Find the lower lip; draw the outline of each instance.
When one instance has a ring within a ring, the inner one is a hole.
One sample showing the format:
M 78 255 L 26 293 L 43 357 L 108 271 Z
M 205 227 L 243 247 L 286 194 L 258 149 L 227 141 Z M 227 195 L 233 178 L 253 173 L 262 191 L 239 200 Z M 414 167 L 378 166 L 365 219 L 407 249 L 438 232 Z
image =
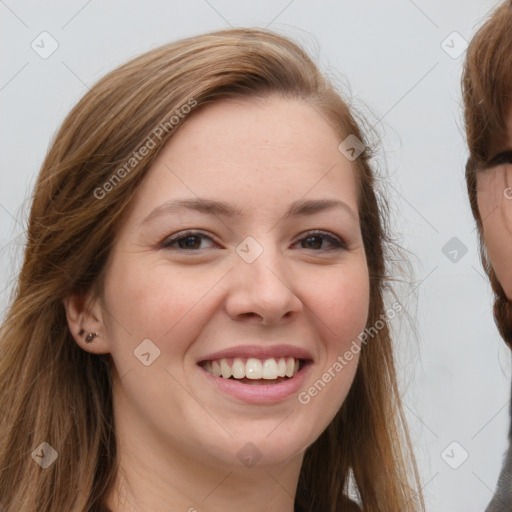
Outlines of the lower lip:
M 212 373 L 200 368 L 207 378 L 223 392 L 246 403 L 257 404 L 270 404 L 282 401 L 296 394 L 302 385 L 311 364 L 308 362 L 291 378 L 283 382 L 275 384 L 245 384 L 233 379 L 227 379 L 213 375 Z

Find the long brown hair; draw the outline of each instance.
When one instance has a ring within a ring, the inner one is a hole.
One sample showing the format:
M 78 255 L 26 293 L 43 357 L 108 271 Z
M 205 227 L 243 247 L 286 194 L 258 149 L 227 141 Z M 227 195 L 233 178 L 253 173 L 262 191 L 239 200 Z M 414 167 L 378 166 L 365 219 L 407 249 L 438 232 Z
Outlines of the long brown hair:
M 28 226 L 25 256 L 12 303 L 0 331 L 1 350 L 0 369 L 0 468 L 0 490 L 5 512 L 93 511 L 102 509 L 113 484 L 117 466 L 108 355 L 95 355 L 80 349 L 68 329 L 63 300 L 72 293 L 92 291 L 101 298 L 104 267 L 123 214 L 161 148 L 186 121 L 186 115 L 175 126 L 171 116 L 183 113 L 185 104 L 198 108 L 225 98 L 277 94 L 307 101 L 330 122 L 342 142 L 349 134 L 367 142 L 349 108 L 302 49 L 288 39 L 266 30 L 233 29 L 197 36 L 159 47 L 128 62 L 101 79 L 78 103 L 64 121 L 46 157 L 36 183 Z M 384 298 L 388 270 L 386 249 L 388 242 L 385 203 L 378 198 L 374 174 L 370 166 L 371 155 L 368 147 L 354 162 L 359 180 L 359 208 L 362 234 L 370 275 L 370 306 L 367 327 L 377 332 L 362 348 L 358 369 L 347 399 L 329 426 L 306 451 L 298 483 L 296 503 L 308 512 L 349 510 L 348 485 L 355 484 L 364 512 L 412 512 L 424 509 L 419 480 L 400 400 Z M 44 441 L 58 451 L 58 459 L 45 470 L 33 462 L 31 453 Z M 151 138 L 155 144 L 149 153 L 121 173 L 119 169 Z
M 487 256 L 483 239 L 483 227 L 477 204 L 477 173 L 485 168 L 491 156 L 492 147 L 505 141 L 507 137 L 507 126 L 506 122 L 512 98 L 512 2 L 508 0 L 499 5 L 473 37 L 467 50 L 462 79 L 465 127 L 469 156 L 466 168 L 466 181 L 471 209 L 477 225 L 481 258 L 483 266 L 490 280 L 495 297 L 494 306 L 494 318 L 501 335 L 508 345 L 512 347 L 512 308 Z

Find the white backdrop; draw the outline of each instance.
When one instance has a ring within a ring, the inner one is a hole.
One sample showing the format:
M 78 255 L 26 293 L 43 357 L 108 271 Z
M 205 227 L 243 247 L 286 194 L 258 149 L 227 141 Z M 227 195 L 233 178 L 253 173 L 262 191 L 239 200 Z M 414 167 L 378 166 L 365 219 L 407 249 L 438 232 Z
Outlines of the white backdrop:
M 31 189 L 50 141 L 67 112 L 97 79 L 132 56 L 178 38 L 232 26 L 262 26 L 287 34 L 305 45 L 330 75 L 345 77 L 356 100 L 361 100 L 381 121 L 395 216 L 394 230 L 411 256 L 417 288 L 404 302 L 416 323 L 417 333 L 401 329 L 397 341 L 401 355 L 399 367 L 407 413 L 418 459 L 429 512 L 482 512 L 492 494 L 506 447 L 511 371 L 509 351 L 499 338 L 492 319 L 491 293 L 479 262 L 475 231 L 466 195 L 463 174 L 466 155 L 462 129 L 459 82 L 465 41 L 469 39 L 489 11 L 496 5 L 496 0 L 368 0 L 364 2 L 295 0 L 236 2 L 232 0 L 116 1 L 80 0 L 47 2 L 2 0 L 0 4 L 0 37 L 2 52 L 0 79 L 1 134 L 0 239 L 0 307 L 5 308 L 23 249 L 22 229 L 27 215 Z

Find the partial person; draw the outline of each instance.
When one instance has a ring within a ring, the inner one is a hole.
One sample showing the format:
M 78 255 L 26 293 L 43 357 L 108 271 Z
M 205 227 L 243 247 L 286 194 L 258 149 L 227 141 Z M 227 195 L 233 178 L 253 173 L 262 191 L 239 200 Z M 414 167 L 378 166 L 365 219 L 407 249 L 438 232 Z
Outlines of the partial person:
M 465 126 L 469 155 L 466 167 L 466 180 L 470 203 L 478 230 L 482 263 L 494 292 L 494 318 L 500 333 L 508 348 L 512 347 L 512 146 L 512 6 L 510 0 L 499 5 L 492 13 L 470 42 L 466 55 L 462 80 Z M 512 508 L 512 421 L 509 433 L 509 445 L 498 481 L 495 494 L 485 512 L 510 512 Z M 512 401 L 509 413 L 512 419 Z

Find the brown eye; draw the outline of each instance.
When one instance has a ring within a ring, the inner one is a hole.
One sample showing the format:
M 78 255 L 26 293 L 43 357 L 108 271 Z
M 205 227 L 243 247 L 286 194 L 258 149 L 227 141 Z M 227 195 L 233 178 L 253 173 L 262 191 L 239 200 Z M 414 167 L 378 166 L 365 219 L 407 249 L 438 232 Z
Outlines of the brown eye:
M 205 247 L 200 247 L 202 239 L 213 241 L 210 237 L 202 233 L 194 231 L 188 231 L 186 232 L 179 233 L 171 237 L 166 239 L 162 242 L 161 247 L 167 249 L 199 250 Z
M 312 232 L 305 234 L 307 235 L 298 241 L 302 243 L 302 247 L 306 249 L 321 250 L 325 250 L 346 249 L 346 247 L 342 240 L 325 232 L 318 231 Z M 331 248 L 322 248 L 322 242 L 327 241 L 331 246 Z

